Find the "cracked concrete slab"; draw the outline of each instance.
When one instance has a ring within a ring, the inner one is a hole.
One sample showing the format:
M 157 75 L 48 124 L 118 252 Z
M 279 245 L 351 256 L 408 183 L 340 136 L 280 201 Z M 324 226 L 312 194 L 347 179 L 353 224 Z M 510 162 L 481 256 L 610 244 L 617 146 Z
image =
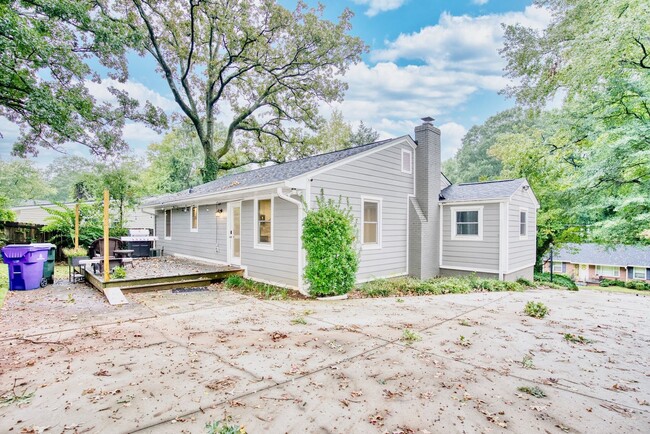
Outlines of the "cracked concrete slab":
M 91 432 L 205 432 L 205 423 L 228 418 L 247 427 L 248 432 L 506 432 L 645 432 L 650 423 L 649 297 L 592 292 L 537 291 L 352 300 L 333 302 L 260 300 L 212 286 L 210 291 L 179 294 L 164 292 L 132 295 L 129 307 L 110 307 L 95 290 L 79 286 L 52 287 L 37 291 L 11 294 L 0 314 L 0 394 L 11 401 L 0 407 L 0 432 L 50 426 L 52 431 Z M 549 317 L 535 320 L 521 313 L 528 300 L 543 301 L 550 309 Z M 582 345 L 565 341 L 564 333 L 580 334 L 594 342 Z M 519 387 L 539 387 L 547 396 L 540 399 L 519 391 Z M 415 330 L 414 342 L 402 340 L 403 329 Z

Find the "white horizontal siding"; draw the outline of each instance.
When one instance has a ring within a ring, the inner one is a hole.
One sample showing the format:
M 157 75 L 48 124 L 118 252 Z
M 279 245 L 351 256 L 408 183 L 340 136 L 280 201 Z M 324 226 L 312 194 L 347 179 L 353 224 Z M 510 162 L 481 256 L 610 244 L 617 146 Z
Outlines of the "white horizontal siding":
M 508 252 L 508 271 L 517 269 L 534 264 L 536 257 L 536 212 L 535 205 L 530 198 L 529 194 L 525 192 L 520 188 L 512 197 L 509 205 Z M 527 239 L 520 240 L 520 231 L 519 218 L 520 208 L 527 208 L 528 214 L 528 234 Z

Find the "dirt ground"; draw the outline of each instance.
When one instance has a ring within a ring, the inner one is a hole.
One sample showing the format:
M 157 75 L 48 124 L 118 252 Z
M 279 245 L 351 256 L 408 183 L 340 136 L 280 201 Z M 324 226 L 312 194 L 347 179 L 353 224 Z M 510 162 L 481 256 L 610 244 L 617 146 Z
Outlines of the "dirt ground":
M 534 290 L 523 293 L 496 293 L 335 301 L 264 301 L 211 286 L 210 291 L 187 293 L 166 292 L 128 295 L 130 305 L 110 307 L 99 293 L 82 285 L 58 284 L 42 290 L 10 293 L 0 314 L 0 392 L 6 401 L 0 408 L 0 432 L 105 433 L 204 433 L 206 423 L 230 417 L 231 422 L 244 425 L 248 433 L 346 433 L 519 432 L 647 433 L 650 426 L 650 297 L 585 291 Z M 543 301 L 551 310 L 546 319 L 533 319 L 521 313 L 528 300 Z M 538 386 L 547 397 L 533 397 L 517 388 Z M 565 332 L 585 337 L 590 343 L 568 343 L 564 338 Z M 403 339 L 406 328 L 415 332 L 412 343 Z

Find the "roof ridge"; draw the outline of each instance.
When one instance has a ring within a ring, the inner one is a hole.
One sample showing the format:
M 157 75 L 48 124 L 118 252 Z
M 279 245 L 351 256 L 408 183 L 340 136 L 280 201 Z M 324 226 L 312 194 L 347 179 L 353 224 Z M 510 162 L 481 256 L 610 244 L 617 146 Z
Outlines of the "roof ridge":
M 348 148 L 325 152 L 320 154 L 317 154 L 283 162 L 267 166 L 259 167 L 254 169 L 246 170 L 242 172 L 231 173 L 216 179 L 207 183 L 197 185 L 193 187 L 181 191 L 191 190 L 196 187 L 210 184 L 238 174 L 254 172 L 260 170 L 280 166 L 285 164 L 294 163 L 318 157 L 342 152 L 360 148 L 373 145 L 377 145 L 383 143 L 396 139 L 397 138 L 391 138 L 387 139 L 381 140 L 361 145 L 353 146 Z

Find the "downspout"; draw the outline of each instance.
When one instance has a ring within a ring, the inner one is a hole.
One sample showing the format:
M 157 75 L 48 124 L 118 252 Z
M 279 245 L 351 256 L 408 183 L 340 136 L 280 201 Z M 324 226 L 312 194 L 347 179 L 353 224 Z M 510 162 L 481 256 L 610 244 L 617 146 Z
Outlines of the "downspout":
M 283 192 L 282 187 L 278 187 L 276 191 L 278 197 L 288 202 L 295 204 L 298 208 L 298 289 L 300 293 L 306 296 L 310 296 L 309 292 L 304 290 L 303 277 L 303 257 L 302 252 L 303 248 L 302 243 L 302 223 L 304 211 L 303 210 L 303 204 L 302 202 L 287 195 Z

